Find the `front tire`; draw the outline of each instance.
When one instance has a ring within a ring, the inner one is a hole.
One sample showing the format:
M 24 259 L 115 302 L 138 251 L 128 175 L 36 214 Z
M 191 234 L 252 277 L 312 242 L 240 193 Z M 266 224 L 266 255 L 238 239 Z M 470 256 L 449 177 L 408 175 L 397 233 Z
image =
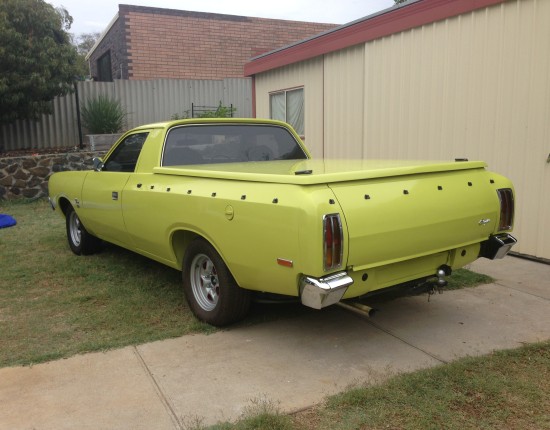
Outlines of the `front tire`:
M 209 243 L 202 239 L 196 239 L 188 246 L 183 262 L 183 289 L 190 308 L 198 319 L 214 326 L 224 326 L 243 319 L 248 312 L 250 305 L 250 292 L 239 287 L 219 254 Z
M 78 255 L 89 255 L 98 252 L 101 248 L 101 240 L 90 234 L 82 224 L 73 207 L 69 206 L 66 213 L 66 229 L 68 242 L 72 252 Z

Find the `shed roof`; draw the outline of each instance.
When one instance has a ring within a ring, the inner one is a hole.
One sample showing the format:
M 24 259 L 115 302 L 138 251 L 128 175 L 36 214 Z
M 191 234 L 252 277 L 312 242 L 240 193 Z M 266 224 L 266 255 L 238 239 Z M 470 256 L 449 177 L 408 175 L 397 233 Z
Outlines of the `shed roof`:
M 280 67 L 307 60 L 315 57 L 363 43 L 413 28 L 452 17 L 497 4 L 502 3 L 507 0 L 415 0 L 400 4 L 317 35 L 253 58 L 244 67 L 245 76 L 250 76 Z

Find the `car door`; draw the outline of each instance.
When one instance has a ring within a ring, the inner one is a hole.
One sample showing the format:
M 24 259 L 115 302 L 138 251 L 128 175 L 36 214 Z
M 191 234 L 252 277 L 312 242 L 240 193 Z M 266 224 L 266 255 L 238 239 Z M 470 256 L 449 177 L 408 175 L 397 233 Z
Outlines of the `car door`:
M 100 168 L 87 175 L 83 185 L 81 218 L 86 228 L 99 237 L 110 242 L 127 247 L 131 246 L 132 242 L 126 231 L 122 211 L 122 190 L 135 170 L 140 153 L 149 132 L 140 132 L 127 135 L 111 153 Z

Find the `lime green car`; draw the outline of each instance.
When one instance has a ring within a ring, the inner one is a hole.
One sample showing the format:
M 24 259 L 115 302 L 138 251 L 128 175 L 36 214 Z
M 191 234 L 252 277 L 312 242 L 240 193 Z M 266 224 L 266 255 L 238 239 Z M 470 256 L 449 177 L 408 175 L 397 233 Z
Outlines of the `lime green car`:
M 406 293 L 429 281 L 445 286 L 445 276 L 478 258 L 502 258 L 516 241 L 509 233 L 513 227 L 514 193 L 510 180 L 486 170 L 484 162 L 430 162 L 363 160 L 313 160 L 294 129 L 282 122 L 251 119 L 192 119 L 145 125 L 125 133 L 103 159 L 94 159 L 94 170 L 55 173 L 49 180 L 49 195 L 53 208 L 65 217 L 69 246 L 76 255 L 98 252 L 103 241 L 111 242 L 183 272 L 183 290 L 196 317 L 213 325 L 226 325 L 243 318 L 249 309 L 252 291 L 300 298 L 304 305 L 319 309 L 347 299 L 399 289 Z

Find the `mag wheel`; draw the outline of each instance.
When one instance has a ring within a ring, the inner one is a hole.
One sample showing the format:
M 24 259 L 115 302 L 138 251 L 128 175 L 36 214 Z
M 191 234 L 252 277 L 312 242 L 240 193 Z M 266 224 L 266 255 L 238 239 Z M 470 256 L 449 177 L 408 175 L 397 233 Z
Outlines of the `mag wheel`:
M 223 326 L 237 321 L 245 317 L 250 305 L 250 293 L 246 290 L 240 289 L 224 262 L 217 252 L 209 243 L 202 239 L 197 239 L 189 245 L 183 261 L 183 285 L 186 298 L 191 309 L 197 318 L 207 323 L 217 326 Z
M 81 222 L 73 207 L 69 206 L 66 213 L 66 227 L 68 242 L 71 249 L 76 255 L 86 255 L 96 253 L 101 247 L 101 240 L 87 232 L 87 231 Z

